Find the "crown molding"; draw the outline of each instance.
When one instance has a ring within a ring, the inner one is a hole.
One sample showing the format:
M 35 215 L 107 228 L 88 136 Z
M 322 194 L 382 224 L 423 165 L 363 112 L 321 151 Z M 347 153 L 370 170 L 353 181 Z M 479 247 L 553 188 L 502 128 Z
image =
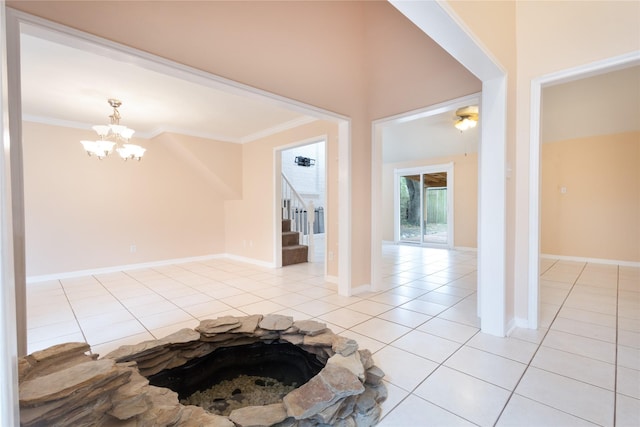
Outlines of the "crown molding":
M 305 124 L 311 123 L 319 119 L 310 116 L 306 116 L 295 119 L 283 123 L 263 130 L 246 136 L 241 138 L 240 141 L 242 144 L 255 141 L 259 139 L 263 138 L 291 129 L 301 126 Z
M 254 141 L 263 138 L 316 121 L 318 119 L 308 116 L 289 121 L 240 138 L 226 135 L 195 131 L 188 129 L 169 126 L 159 126 L 148 132 L 140 132 L 136 131 L 135 138 L 148 139 L 152 139 L 164 133 L 171 133 L 236 144 L 242 144 Z M 51 117 L 24 114 L 21 119 L 25 122 L 30 122 L 62 127 L 84 130 L 91 130 L 93 124 L 59 119 Z

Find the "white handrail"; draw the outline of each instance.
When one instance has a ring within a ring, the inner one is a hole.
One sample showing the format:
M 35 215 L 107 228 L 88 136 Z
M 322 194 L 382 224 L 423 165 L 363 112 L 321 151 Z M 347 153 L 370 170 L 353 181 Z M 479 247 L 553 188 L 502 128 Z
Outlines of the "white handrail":
M 313 226 L 315 219 L 315 209 L 312 201 L 305 203 L 304 199 L 300 196 L 284 173 L 282 173 L 282 198 L 281 202 L 282 214 L 282 219 L 287 219 L 291 220 L 291 231 L 295 231 L 299 233 L 299 242 L 308 245 L 308 261 L 313 261 Z M 312 209 L 311 213 L 308 209 Z
M 290 197 L 285 197 L 285 193 L 288 196 L 293 195 L 296 201 L 296 205 L 300 206 L 306 210 L 306 205 L 303 199 L 295 189 L 283 171 L 282 175 L 283 183 L 283 195 L 282 193 L 283 200 L 290 199 Z

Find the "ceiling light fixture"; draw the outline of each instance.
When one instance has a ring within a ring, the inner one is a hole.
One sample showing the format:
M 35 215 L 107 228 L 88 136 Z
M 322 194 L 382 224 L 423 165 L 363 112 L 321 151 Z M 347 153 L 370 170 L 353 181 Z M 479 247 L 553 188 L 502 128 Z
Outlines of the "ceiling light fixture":
M 89 156 L 95 155 L 100 160 L 106 157 L 113 152 L 115 146 L 118 153 L 124 160 L 133 159 L 140 161 L 143 156 L 146 149 L 138 145 L 130 144 L 129 141 L 135 131 L 125 126 L 119 124 L 121 116 L 118 110 L 122 103 L 116 99 L 108 99 L 109 105 L 113 108 L 113 112 L 110 116 L 110 125 L 95 125 L 91 128 L 100 136 L 100 140 L 90 141 L 86 140 L 80 141 Z
M 456 112 L 456 119 L 454 125 L 458 130 L 463 131 L 467 130 L 476 126 L 479 118 L 477 106 L 469 106 L 458 109 Z

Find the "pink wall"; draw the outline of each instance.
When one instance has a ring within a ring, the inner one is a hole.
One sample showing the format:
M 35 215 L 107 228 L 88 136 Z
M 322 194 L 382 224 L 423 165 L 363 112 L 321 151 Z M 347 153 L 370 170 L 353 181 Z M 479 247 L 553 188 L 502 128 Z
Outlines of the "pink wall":
M 137 140 L 149 150 L 141 162 L 123 161 L 117 157 L 98 160 L 87 156 L 78 141 L 94 137 L 93 132 L 25 122 L 23 126 L 24 182 L 27 259 L 27 276 L 34 276 L 223 253 L 225 249 L 224 200 L 228 195 L 224 189 L 238 185 L 238 171 L 242 170 L 240 145 L 177 135 L 164 134 L 151 140 Z M 209 166 L 217 171 L 216 180 L 182 158 L 176 156 L 175 144 L 182 150 L 199 154 L 205 169 Z M 222 157 L 227 165 L 224 169 L 215 165 Z M 131 244 L 136 245 L 136 252 L 131 252 Z
M 599 136 L 542 144 L 542 155 L 541 252 L 545 254 L 636 262 L 640 262 L 640 131 L 620 134 Z
M 268 263 L 274 263 L 273 255 L 274 239 L 273 226 L 275 222 L 275 187 L 274 164 L 275 150 L 285 146 L 327 136 L 327 208 L 325 214 L 327 250 L 335 254 L 332 260 L 327 260 L 329 275 L 337 276 L 338 232 L 337 175 L 337 138 L 338 128 L 337 124 L 319 120 L 308 124 L 242 145 L 243 181 L 243 198 L 239 200 L 232 200 L 225 203 L 227 237 L 226 242 L 226 251 L 231 254 Z
M 352 210 L 359 218 L 352 222 L 352 282 L 355 287 L 370 281 L 370 169 L 371 119 L 398 113 L 479 91 L 479 82 L 447 56 L 386 2 L 218 2 L 117 2 L 104 1 L 78 2 L 9 2 L 9 6 L 200 69 L 344 115 L 351 117 L 352 169 Z
M 366 53 L 365 57 L 368 83 L 368 115 L 371 120 L 375 120 L 417 109 L 481 91 L 480 82 L 437 44 L 411 23 L 398 11 L 385 2 L 370 2 L 365 9 L 366 27 Z

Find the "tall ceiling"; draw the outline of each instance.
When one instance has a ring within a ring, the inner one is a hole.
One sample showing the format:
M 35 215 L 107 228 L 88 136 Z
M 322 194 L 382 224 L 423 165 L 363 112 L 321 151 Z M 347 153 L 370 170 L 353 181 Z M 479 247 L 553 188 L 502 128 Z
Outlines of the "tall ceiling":
M 237 143 L 248 142 L 267 135 L 314 120 L 314 118 L 287 107 L 216 84 L 203 84 L 202 79 L 190 80 L 155 69 L 157 64 L 149 64 L 144 60 L 59 33 L 26 26 L 21 36 L 21 71 L 23 120 L 87 129 L 96 124 L 106 124 L 112 111 L 107 101 L 110 97 L 121 100 L 121 123 L 136 130 L 134 137 L 150 138 L 166 131 Z M 456 151 L 477 151 L 477 131 L 470 131 L 463 135 L 452 126 L 455 111 L 409 122 L 385 130 L 385 138 L 408 141 L 427 133 L 427 156 L 435 155 L 434 147 L 445 147 L 440 141 L 449 141 L 443 153 L 453 146 Z M 390 149 L 385 145 L 385 158 L 405 151 Z
M 236 90 L 232 92 L 218 85 L 209 85 L 200 81 L 191 81 L 151 69 L 143 60 L 109 52 L 59 34 L 38 29 L 36 34 L 21 33 L 21 72 L 23 120 L 88 129 L 93 125 L 108 123 L 112 110 L 107 101 L 110 97 L 123 101 L 120 109 L 121 123 L 137 131 L 134 137 L 149 138 L 166 131 L 238 143 L 247 142 L 274 132 L 314 120 L 313 118 L 255 96 L 249 97 Z
M 97 124 L 106 124 L 111 111 L 106 99 L 117 98 L 123 102 L 120 112 L 123 124 L 136 130 L 136 137 L 149 138 L 166 131 L 237 143 L 247 142 L 315 119 L 289 107 L 218 83 L 208 84 L 205 79 L 186 79 L 151 66 L 142 59 L 96 47 L 85 41 L 80 42 L 68 36 L 41 29 L 31 31 L 27 29 L 21 36 L 21 67 L 23 119 L 85 129 Z M 600 134 L 640 130 L 640 67 L 632 67 L 543 89 L 542 141 L 547 142 Z M 479 128 L 461 132 L 454 128 L 455 108 L 443 113 L 408 121 L 385 128 L 383 132 L 383 162 L 389 163 L 418 158 L 440 157 L 478 151 Z

